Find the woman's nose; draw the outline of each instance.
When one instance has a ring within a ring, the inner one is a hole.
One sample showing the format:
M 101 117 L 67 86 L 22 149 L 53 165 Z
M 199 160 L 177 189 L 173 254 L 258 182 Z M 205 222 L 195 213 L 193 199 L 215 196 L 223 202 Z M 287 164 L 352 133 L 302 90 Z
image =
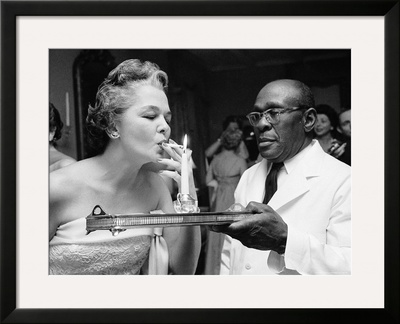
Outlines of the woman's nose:
M 163 120 L 159 127 L 158 131 L 163 134 L 164 134 L 170 131 L 170 127 L 166 120 L 164 119 L 166 118 L 162 118 Z

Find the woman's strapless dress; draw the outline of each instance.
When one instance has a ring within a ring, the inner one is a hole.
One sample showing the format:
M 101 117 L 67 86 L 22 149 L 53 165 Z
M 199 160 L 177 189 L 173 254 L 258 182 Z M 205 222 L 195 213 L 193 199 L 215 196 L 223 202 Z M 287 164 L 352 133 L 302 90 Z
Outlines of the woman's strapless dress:
M 114 237 L 110 231 L 104 230 L 95 231 L 86 235 L 86 218 L 81 218 L 60 226 L 50 243 L 49 250 L 49 273 L 52 275 L 126 275 L 149 274 L 168 274 L 168 252 L 166 243 L 162 236 L 162 228 L 143 228 L 127 229 Z

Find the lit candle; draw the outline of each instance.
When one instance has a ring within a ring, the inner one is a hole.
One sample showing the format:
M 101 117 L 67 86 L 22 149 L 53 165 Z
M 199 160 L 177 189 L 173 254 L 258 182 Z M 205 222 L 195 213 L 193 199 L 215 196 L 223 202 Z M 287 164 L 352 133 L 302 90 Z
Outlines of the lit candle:
M 189 183 L 188 164 L 188 160 L 186 151 L 187 147 L 187 136 L 186 133 L 184 138 L 183 145 L 183 149 L 181 165 L 181 194 L 189 194 Z
M 66 106 L 66 126 L 70 126 L 70 113 L 69 98 L 69 94 L 70 93 L 66 92 L 66 98 L 65 96 Z

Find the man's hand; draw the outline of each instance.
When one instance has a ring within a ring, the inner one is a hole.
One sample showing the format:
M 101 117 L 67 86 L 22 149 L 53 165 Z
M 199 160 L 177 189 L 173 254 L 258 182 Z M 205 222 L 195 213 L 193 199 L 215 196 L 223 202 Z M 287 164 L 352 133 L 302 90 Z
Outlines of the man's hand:
M 238 240 L 247 247 L 262 250 L 273 250 L 282 255 L 285 251 L 288 230 L 287 225 L 280 216 L 270 206 L 255 202 L 251 202 L 246 206 L 246 211 L 252 211 L 254 214 L 243 220 L 235 222 L 229 225 L 217 225 L 209 226 L 210 230 L 217 232 L 222 232 Z

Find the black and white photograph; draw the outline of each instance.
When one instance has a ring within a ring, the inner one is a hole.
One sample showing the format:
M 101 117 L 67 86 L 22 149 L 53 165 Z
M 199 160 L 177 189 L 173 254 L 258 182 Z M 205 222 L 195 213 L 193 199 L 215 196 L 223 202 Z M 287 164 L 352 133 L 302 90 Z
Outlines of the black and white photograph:
M 50 240 L 49 273 L 72 275 L 130 274 L 263 275 L 281 274 L 314 275 L 351 275 L 351 50 L 323 49 L 304 50 L 182 49 L 177 50 L 83 49 L 50 49 L 49 54 L 49 236 Z
M 118 1 L 1 0 L 1 219 L 0 321 L 5 323 L 38 322 L 99 323 L 253 323 L 398 322 L 398 248 L 398 61 L 399 1 L 284 1 L 216 1 L 212 0 Z

